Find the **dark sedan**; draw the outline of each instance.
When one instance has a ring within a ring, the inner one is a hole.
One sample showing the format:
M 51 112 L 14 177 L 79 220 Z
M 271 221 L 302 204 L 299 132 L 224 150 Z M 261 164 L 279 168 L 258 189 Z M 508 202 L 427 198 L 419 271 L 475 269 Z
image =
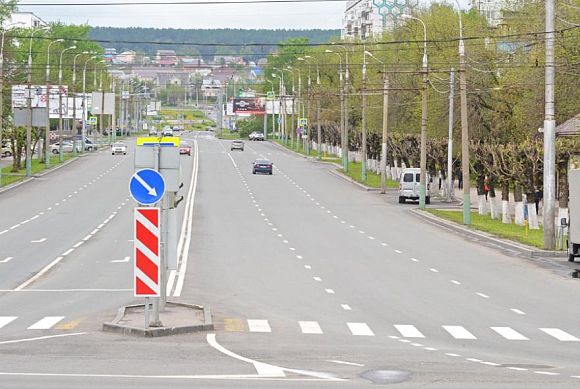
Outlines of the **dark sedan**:
M 265 173 L 271 175 L 272 175 L 273 169 L 273 164 L 271 161 L 263 159 L 258 159 L 253 162 L 253 168 L 252 172 L 253 174 L 260 173 Z

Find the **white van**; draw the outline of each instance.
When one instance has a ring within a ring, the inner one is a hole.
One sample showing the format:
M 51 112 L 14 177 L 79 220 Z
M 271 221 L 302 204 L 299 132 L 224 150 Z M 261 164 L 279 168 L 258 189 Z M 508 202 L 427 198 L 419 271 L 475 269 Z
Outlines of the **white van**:
M 419 200 L 420 174 L 420 168 L 405 168 L 401 174 L 400 178 L 399 199 L 399 203 L 405 203 L 407 199 L 412 200 Z M 425 203 L 430 205 L 430 197 L 429 193 L 430 183 L 430 176 L 431 175 L 427 174 L 426 181 L 426 192 Z

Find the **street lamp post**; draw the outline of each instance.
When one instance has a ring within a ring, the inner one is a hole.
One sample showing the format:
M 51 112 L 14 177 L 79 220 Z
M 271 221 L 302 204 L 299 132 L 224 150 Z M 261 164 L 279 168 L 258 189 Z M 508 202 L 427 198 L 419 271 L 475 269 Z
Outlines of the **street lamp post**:
M 424 32 L 424 41 L 422 65 L 422 72 L 423 76 L 422 85 L 422 106 L 421 129 L 421 140 L 420 163 L 420 179 L 419 208 L 424 209 L 426 202 L 426 152 L 427 130 L 427 107 L 428 69 L 427 46 L 427 32 L 425 23 L 420 19 L 410 15 L 402 15 L 400 17 L 417 20 L 422 24 Z
M 311 56 L 307 55 L 304 58 L 312 59 L 316 63 L 317 75 L 317 102 L 316 111 L 317 133 L 317 159 L 321 161 L 321 147 L 322 139 L 320 119 L 320 92 L 321 94 L 320 85 L 321 85 L 320 81 L 319 62 Z M 308 132 L 308 140 L 310 136 Z
M 85 147 L 86 127 L 87 104 L 86 97 L 86 70 L 88 62 L 99 57 L 95 55 L 86 60 L 84 64 L 83 71 L 83 95 L 82 99 L 83 103 L 82 108 L 83 108 L 82 117 L 82 129 L 81 133 L 82 143 L 81 147 L 82 153 Z
M 295 132 L 299 127 L 299 123 L 301 115 L 301 112 L 300 107 L 303 106 L 302 100 L 301 97 L 301 73 L 300 69 L 294 69 L 290 66 L 287 68 L 293 72 L 294 70 L 298 72 L 298 99 L 296 100 L 296 104 L 297 108 L 293 106 L 293 115 L 296 110 L 297 110 L 297 117 L 295 127 L 296 125 Z M 296 132 L 296 148 L 299 148 L 300 140 L 298 139 L 298 135 Z
M 15 23 L 9 24 L 2 30 L 2 35 L 0 49 L 0 147 L 2 146 L 3 126 L 3 101 L 4 79 L 3 71 L 4 55 L 4 48 L 5 34 L 8 28 L 17 25 L 23 25 L 23 22 L 19 22 Z M 0 187 L 2 180 L 2 170 L 0 167 Z
M 64 161 L 63 136 L 63 116 L 62 107 L 63 77 L 62 66 L 63 56 L 66 51 L 72 50 L 76 49 L 76 46 L 71 46 L 61 51 L 59 65 L 59 73 L 58 77 L 59 85 L 59 160 L 61 163 Z M 73 139 L 73 151 L 76 147 L 76 139 Z
M 345 80 L 344 78 L 343 97 L 344 101 L 343 102 L 342 113 L 344 124 L 344 133 L 342 145 L 342 151 L 343 171 L 348 174 L 349 164 L 349 159 L 348 155 L 349 151 L 348 146 L 349 126 L 348 111 L 348 104 L 349 78 L 350 80 L 349 71 L 349 51 L 346 46 L 332 44 L 333 46 L 341 48 L 345 51 L 345 68 L 344 72 Z
M 342 59 L 341 55 L 327 48 L 325 51 L 327 53 L 332 53 L 338 56 L 339 60 L 339 85 L 340 107 L 340 126 L 341 142 L 343 157 L 343 164 L 344 162 L 344 156 L 345 134 L 345 128 L 344 105 L 344 87 L 343 78 Z M 343 168 L 344 171 L 344 165 Z
M 47 169 L 50 165 L 50 141 L 49 137 L 50 133 L 50 49 L 53 44 L 59 42 L 64 42 L 64 39 L 57 39 L 51 42 L 50 42 L 47 48 L 47 53 L 46 76 L 46 108 L 47 114 L 46 118 L 45 139 L 45 162 Z
M 26 161 L 26 176 L 29 177 L 32 175 L 32 152 L 31 147 L 32 139 L 32 123 L 33 125 L 32 116 L 32 48 L 32 41 L 35 33 L 39 31 L 45 31 L 50 27 L 43 27 L 38 29 L 33 29 L 30 36 L 29 51 L 28 59 L 27 80 L 27 97 L 29 116 L 29 120 L 27 128 L 26 137 L 26 151 L 25 155 Z
M 363 56 L 362 79 L 362 113 L 361 117 L 362 133 L 362 142 L 361 149 L 362 147 L 361 164 L 362 165 L 361 172 L 361 180 L 364 184 L 367 179 L 367 125 L 366 121 L 367 101 L 366 86 L 367 78 L 366 55 L 367 55 L 366 46 L 363 45 Z
M 282 129 L 281 133 L 282 133 L 284 143 L 286 143 L 286 114 L 285 90 L 284 75 L 282 71 L 277 68 L 272 68 L 278 71 L 280 75 L 280 84 L 279 89 L 280 93 L 280 113 L 278 115 L 282 117 L 281 123 Z M 274 78 L 277 75 L 273 74 Z
M 74 142 L 76 146 L 77 128 L 77 118 L 76 113 L 77 109 L 76 100 L 77 95 L 76 90 L 76 61 L 79 56 L 89 54 L 89 52 L 85 51 L 75 55 L 73 59 L 72 87 L 73 88 L 72 92 L 73 96 L 73 126 Z M 76 155 L 76 147 L 73 146 L 73 155 Z M 81 153 L 85 152 L 81 149 Z M 81 142 L 82 145 L 82 139 Z
M 381 193 L 384 194 L 386 193 L 386 170 L 387 152 L 388 130 L 388 113 L 389 85 L 389 81 L 386 72 L 386 64 L 381 60 L 376 57 L 370 52 L 365 53 L 383 65 L 383 123 L 381 155 L 380 167 L 381 171 Z

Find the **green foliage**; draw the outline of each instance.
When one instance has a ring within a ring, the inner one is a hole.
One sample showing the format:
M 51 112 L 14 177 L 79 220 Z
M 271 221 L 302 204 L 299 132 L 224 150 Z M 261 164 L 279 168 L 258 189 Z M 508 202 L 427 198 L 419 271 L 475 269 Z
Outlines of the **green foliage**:
M 260 30 L 224 29 L 179 29 L 131 28 L 93 27 L 91 33 L 91 38 L 100 41 L 102 46 L 116 48 L 118 52 L 131 50 L 151 56 L 155 54 L 158 49 L 174 49 L 178 54 L 187 55 L 201 55 L 207 60 L 216 55 L 242 55 L 248 60 L 255 60 L 266 57 L 275 47 L 275 45 L 290 38 L 307 37 L 311 42 L 322 43 L 340 35 L 338 30 Z M 204 43 L 204 46 L 198 46 L 182 43 Z M 267 44 L 267 45 L 244 46 L 244 44 L 256 44 L 254 43 Z M 143 43 L 121 43 L 124 41 L 145 42 Z M 168 42 L 168 44 L 157 44 L 148 42 Z
M 250 133 L 256 131 L 263 132 L 263 116 L 252 116 L 249 118 L 236 121 L 236 126 L 240 138 L 247 138 Z

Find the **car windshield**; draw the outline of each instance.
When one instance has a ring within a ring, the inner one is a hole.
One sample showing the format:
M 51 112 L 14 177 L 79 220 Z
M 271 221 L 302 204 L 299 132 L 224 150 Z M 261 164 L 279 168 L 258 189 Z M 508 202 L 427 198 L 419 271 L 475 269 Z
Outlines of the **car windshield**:
M 266 160 L 256 160 L 255 163 L 258 164 L 270 164 L 270 161 Z
M 124 143 L 116 143 L 115 142 L 114 147 L 125 147 Z

